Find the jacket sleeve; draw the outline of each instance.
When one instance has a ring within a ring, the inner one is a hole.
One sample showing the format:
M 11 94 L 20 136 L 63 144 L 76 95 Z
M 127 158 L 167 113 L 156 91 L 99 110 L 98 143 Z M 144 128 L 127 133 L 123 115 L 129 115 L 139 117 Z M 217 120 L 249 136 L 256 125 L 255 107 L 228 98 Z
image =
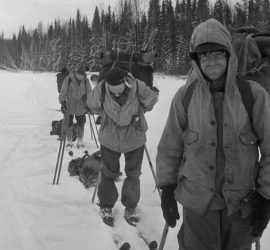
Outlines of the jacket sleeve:
M 60 104 L 64 101 L 66 100 L 68 92 L 69 84 L 69 78 L 68 76 L 64 79 L 59 95 L 59 99 L 58 97 Z
M 158 182 L 158 186 L 161 187 L 166 185 L 173 184 L 177 182 L 178 171 L 183 157 L 184 149 L 183 137 L 183 133 L 186 127 L 187 122 L 186 113 L 182 105 L 183 87 L 181 87 L 175 95 L 171 103 L 169 114 L 160 140 L 158 146 L 156 160 L 156 171 Z
M 100 83 L 96 85 L 93 89 L 91 88 L 87 94 L 87 104 L 90 109 L 96 114 L 100 115 L 103 110 L 102 102 L 101 98 L 101 94 L 102 84 L 106 84 L 104 82 L 100 82 Z
M 270 200 L 270 100 L 269 95 L 264 88 L 257 83 L 251 82 L 254 84 L 251 85 L 253 92 L 255 102 L 253 108 L 252 113 L 252 117 L 253 127 L 256 134 L 259 140 L 259 145 L 261 156 L 259 160 L 259 165 L 257 178 L 257 182 L 258 186 L 257 191 L 264 197 Z
M 136 78 L 137 83 L 139 99 L 141 104 L 142 104 L 144 112 L 145 111 L 151 111 L 158 100 L 158 95 L 159 95 L 158 91 L 155 91 L 151 89 L 143 82 L 137 79 Z

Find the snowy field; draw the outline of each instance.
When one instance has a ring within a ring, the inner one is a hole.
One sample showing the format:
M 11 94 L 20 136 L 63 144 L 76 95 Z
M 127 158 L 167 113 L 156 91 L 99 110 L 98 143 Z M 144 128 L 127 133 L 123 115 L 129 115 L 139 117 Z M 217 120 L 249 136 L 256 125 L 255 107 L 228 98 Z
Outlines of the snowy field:
M 112 236 L 122 238 L 130 243 L 133 250 L 141 250 L 148 249 L 143 241 L 138 237 L 136 229 L 128 225 L 123 218 L 124 209 L 119 199 L 115 207 L 116 226 L 112 229 L 103 224 L 101 219 L 98 215 L 98 206 L 91 203 L 93 188 L 85 189 L 77 177 L 70 177 L 66 167 L 72 158 L 65 153 L 59 185 L 52 185 L 59 144 L 55 136 L 49 136 L 52 120 L 58 120 L 62 118 L 62 114 L 56 110 L 60 108 L 57 98 L 56 77 L 54 73 L 33 73 L 29 72 L 15 73 L 0 71 L 0 114 L 0 136 L 1 140 L 0 149 L 1 164 L 0 173 L 0 250 L 112 250 L 116 249 Z M 144 235 L 150 240 L 160 241 L 164 225 L 158 193 L 155 189 L 155 185 L 146 155 L 143 162 L 141 181 L 141 198 L 138 209 L 141 220 L 138 226 L 144 231 Z M 185 83 L 184 80 L 156 75 L 155 80 L 160 90 L 160 98 L 153 111 L 147 114 L 149 128 L 147 146 L 154 166 L 157 146 L 163 129 L 173 95 L 180 86 Z M 170 228 L 164 249 L 169 250 L 178 250 L 176 236 L 181 224 L 181 219 L 174 230 Z M 95 144 L 90 135 L 89 123 L 87 120 L 85 137 L 86 149 L 91 153 L 97 150 Z M 270 250 L 270 232 L 268 228 L 261 240 L 261 250 Z M 117 184 L 119 194 L 123 178 Z

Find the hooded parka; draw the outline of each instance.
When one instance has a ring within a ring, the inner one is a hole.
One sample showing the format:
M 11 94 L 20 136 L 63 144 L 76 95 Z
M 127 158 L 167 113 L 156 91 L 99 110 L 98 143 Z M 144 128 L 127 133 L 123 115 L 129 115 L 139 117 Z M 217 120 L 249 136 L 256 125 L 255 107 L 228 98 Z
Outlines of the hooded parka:
M 168 118 L 158 146 L 156 161 L 157 174 L 159 187 L 176 183 L 175 198 L 184 207 L 198 214 L 203 215 L 215 193 L 215 178 L 217 169 L 216 162 L 217 130 L 213 99 L 209 87 L 209 83 L 203 76 L 197 63 L 193 60 L 193 69 L 187 80 L 187 84 L 179 89 L 172 100 Z M 230 35 L 223 25 L 214 19 L 210 19 L 197 27 L 192 36 L 190 47 L 191 52 L 200 44 L 212 42 L 220 44 L 226 47 L 229 54 L 227 70 L 223 106 L 223 147 L 225 159 L 224 178 L 222 193 L 228 209 L 228 215 L 240 209 L 240 200 L 256 186 L 257 191 L 265 198 L 270 199 L 270 101 L 267 93 L 257 82 L 250 82 L 255 101 L 252 114 L 252 123 L 243 103 L 236 83 L 237 63 L 237 58 L 232 48 Z M 192 96 L 187 112 L 183 106 L 183 101 L 187 88 L 194 80 L 198 80 Z M 259 148 L 261 155 L 259 159 Z
M 85 76 L 78 74 L 75 73 L 77 72 L 71 72 L 65 79 L 62 86 L 59 96 L 59 102 L 61 103 L 64 101 L 70 101 L 70 114 L 73 115 L 78 116 L 83 115 L 85 114 L 86 100 L 87 95 L 91 90 L 90 82 L 88 78 Z M 67 100 L 70 92 L 71 96 L 71 100 Z
M 158 99 L 158 92 L 152 90 L 143 82 L 130 76 L 127 79 L 130 89 L 128 93 L 128 97 L 126 103 L 122 106 L 115 101 L 111 95 L 109 90 L 108 83 L 104 80 L 97 85 L 88 96 L 88 107 L 95 113 L 101 115 L 101 125 L 99 131 L 99 142 L 105 147 L 113 151 L 124 153 L 132 151 L 144 145 L 146 141 L 146 132 L 148 128 L 144 113 L 147 111 L 151 111 Z M 105 83 L 105 89 L 104 98 L 102 93 L 103 85 Z

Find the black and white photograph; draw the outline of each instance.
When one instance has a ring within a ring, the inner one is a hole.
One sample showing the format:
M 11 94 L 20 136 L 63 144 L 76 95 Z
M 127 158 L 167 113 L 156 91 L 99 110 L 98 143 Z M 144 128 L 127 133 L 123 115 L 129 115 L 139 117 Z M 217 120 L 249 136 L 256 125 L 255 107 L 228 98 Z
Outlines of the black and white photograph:
M 270 0 L 24 0 L 0 0 L 0 159 L 2 163 L 0 170 L 0 250 L 235 250 L 270 250 L 270 244 L 270 119 Z

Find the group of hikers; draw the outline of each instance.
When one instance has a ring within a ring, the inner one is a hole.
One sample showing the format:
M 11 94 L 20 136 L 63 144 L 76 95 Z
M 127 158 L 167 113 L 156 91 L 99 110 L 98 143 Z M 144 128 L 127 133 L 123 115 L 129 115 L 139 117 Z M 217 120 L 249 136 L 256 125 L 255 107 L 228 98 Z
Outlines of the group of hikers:
M 161 191 L 161 207 L 167 226 L 174 227 L 179 219 L 178 202 L 183 208 L 183 222 L 177 237 L 179 250 L 251 250 L 252 243 L 258 240 L 267 226 L 270 216 L 270 103 L 269 95 L 263 87 L 254 81 L 248 81 L 254 100 L 251 115 L 246 109 L 240 89 L 237 76 L 238 60 L 232 45 L 230 34 L 224 25 L 214 19 L 209 19 L 197 26 L 192 35 L 190 43 L 190 57 L 192 61 L 192 67 L 185 85 L 179 88 L 172 100 L 166 124 L 157 147 L 156 164 L 157 186 Z M 63 110 L 69 109 L 70 115 L 67 133 L 67 147 L 72 144 L 72 127 L 74 116 L 78 124 L 78 146 L 82 146 L 86 111 L 101 117 L 98 135 L 102 162 L 101 177 L 97 192 L 101 216 L 105 224 L 114 225 L 112 210 L 118 198 L 118 193 L 114 179 L 119 175 L 121 153 L 125 158 L 125 177 L 121 192 L 121 201 L 125 209 L 124 218 L 133 225 L 139 220 L 136 210 L 140 197 L 140 177 L 142 169 L 142 162 L 145 149 L 147 125 L 144 113 L 152 110 L 158 100 L 159 90 L 139 79 L 125 69 L 118 67 L 112 67 L 106 71 L 93 89 L 87 77 L 84 66 L 80 65 L 77 69 L 67 74 L 59 93 L 59 100 Z

